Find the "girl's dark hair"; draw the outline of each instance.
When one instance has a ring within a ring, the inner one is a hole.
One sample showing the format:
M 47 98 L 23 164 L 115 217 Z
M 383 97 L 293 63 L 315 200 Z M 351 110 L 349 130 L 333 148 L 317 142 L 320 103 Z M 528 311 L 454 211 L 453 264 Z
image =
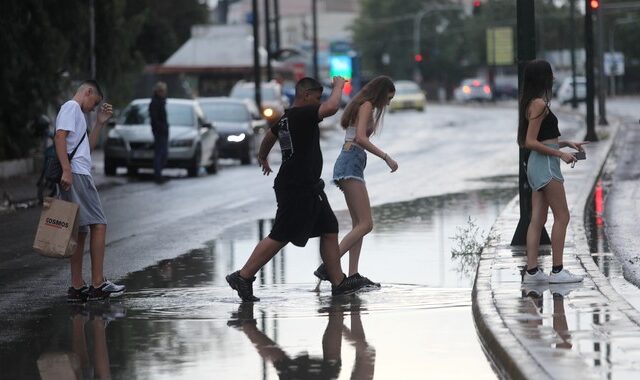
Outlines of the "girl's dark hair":
M 522 148 L 525 144 L 528 125 L 527 110 L 533 99 L 542 98 L 548 104 L 551 94 L 553 82 L 553 75 L 551 65 L 546 60 L 533 60 L 526 64 L 523 75 L 522 89 L 519 101 L 519 117 L 517 141 Z M 531 118 L 536 118 L 542 115 L 531 115 Z
M 346 128 L 356 123 L 359 108 L 364 102 L 369 101 L 375 110 L 374 123 L 373 129 L 375 133 L 388 101 L 388 95 L 396 91 L 393 81 L 387 76 L 378 76 L 367 83 L 354 97 L 349 103 L 345 109 L 341 118 L 341 127 Z

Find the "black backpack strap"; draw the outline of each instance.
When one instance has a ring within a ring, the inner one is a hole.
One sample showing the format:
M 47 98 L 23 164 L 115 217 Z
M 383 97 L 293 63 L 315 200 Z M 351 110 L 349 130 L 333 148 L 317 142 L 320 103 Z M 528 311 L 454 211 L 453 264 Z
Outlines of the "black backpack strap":
M 72 159 L 80 145 L 88 134 L 88 131 L 86 131 L 84 135 L 82 137 L 80 141 L 69 155 L 68 156 L 70 161 Z

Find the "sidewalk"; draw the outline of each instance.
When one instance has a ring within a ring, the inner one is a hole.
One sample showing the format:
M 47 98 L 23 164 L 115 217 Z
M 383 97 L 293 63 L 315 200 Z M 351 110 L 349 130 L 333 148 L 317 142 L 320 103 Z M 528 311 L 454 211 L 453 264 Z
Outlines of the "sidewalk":
M 638 288 L 614 285 L 623 279 L 607 279 L 596 264 L 591 254 L 584 227 L 585 207 L 613 145 L 619 127 L 610 126 L 608 139 L 586 146 L 588 160 L 579 162 L 574 169 L 562 165 L 571 219 L 567 232 L 564 262 L 565 267 L 574 273 L 585 276 L 584 284 L 543 286 L 525 288 L 521 286 L 520 270 L 527 261 L 524 246 L 511 247 L 510 242 L 519 219 L 519 205 L 517 195 L 496 221 L 492 233 L 500 237 L 485 246 L 480 260 L 472 296 L 473 312 L 478 332 L 487 353 L 494 362 L 501 377 L 538 379 L 543 378 L 565 379 L 620 378 L 637 378 L 640 371 L 640 312 L 629 303 L 638 304 Z M 550 246 L 541 248 L 541 266 L 547 273 L 551 267 Z M 552 221 L 551 213 L 546 225 L 549 232 Z

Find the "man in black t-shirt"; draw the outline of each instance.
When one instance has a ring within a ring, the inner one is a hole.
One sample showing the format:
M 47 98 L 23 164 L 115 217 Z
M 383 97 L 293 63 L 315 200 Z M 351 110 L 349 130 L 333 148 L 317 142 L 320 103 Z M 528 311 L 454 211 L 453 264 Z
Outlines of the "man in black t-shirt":
M 227 282 L 238 294 L 243 301 L 259 301 L 257 297 L 253 296 L 252 284 L 255 279 L 255 274 L 289 242 L 297 246 L 305 246 L 308 238 L 321 236 L 320 250 L 321 256 L 327 268 L 332 286 L 332 294 L 337 295 L 353 293 L 365 285 L 358 277 L 348 277 L 341 271 L 338 241 L 338 223 L 323 190 L 324 184 L 320 177 L 322 170 L 322 154 L 320 148 L 318 123 L 324 118 L 335 114 L 338 110 L 345 81 L 342 77 L 334 77 L 332 93 L 326 102 L 321 103 L 320 99 L 323 87 L 317 80 L 306 77 L 297 82 L 295 99 L 292 108 L 288 109 L 277 123 L 265 133 L 258 155 L 258 161 L 265 176 L 272 171 L 266 158 L 277 140 L 282 150 L 282 163 L 274 182 L 277 205 L 276 217 L 270 234 L 257 245 L 242 269 L 226 276 Z

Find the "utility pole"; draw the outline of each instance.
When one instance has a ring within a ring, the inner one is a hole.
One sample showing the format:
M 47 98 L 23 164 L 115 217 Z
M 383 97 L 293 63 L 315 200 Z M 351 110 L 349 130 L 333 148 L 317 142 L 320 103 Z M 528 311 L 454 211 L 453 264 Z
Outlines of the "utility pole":
M 605 101 L 606 82 L 604 70 L 604 30 L 603 19 L 604 13 L 602 7 L 598 7 L 596 11 L 597 23 L 597 46 L 598 68 L 598 110 L 599 118 L 598 125 L 608 125 L 606 117 L 606 105 Z
M 270 0 L 264 0 L 264 8 L 265 14 L 264 18 L 265 22 L 265 45 L 267 53 L 267 81 L 273 80 L 273 71 L 271 63 L 272 50 L 271 41 L 271 30 L 270 23 L 271 25 L 270 14 Z
M 259 18 L 258 5 L 258 0 L 252 0 L 252 9 L 253 45 L 254 67 L 254 90 L 256 106 L 261 110 L 261 73 L 259 51 L 259 33 L 258 22 Z
M 535 11 L 534 0 L 517 0 L 517 54 L 518 64 L 519 94 L 522 89 L 524 68 L 528 62 L 536 58 L 535 17 Z M 519 246 L 526 245 L 527 232 L 531 217 L 531 196 L 532 192 L 527 180 L 526 167 L 530 151 L 520 146 L 519 153 L 519 179 L 520 219 L 510 245 Z M 543 227 L 540 239 L 540 244 L 549 244 L 550 240 L 546 231 Z
M 90 24 L 90 77 L 95 80 L 96 76 L 96 67 L 95 44 L 95 7 L 94 0 L 90 0 L 89 5 L 89 10 L 90 14 L 89 18 Z
M 598 141 L 598 139 L 595 131 L 594 108 L 594 82 L 593 41 L 593 29 L 592 10 L 590 0 L 585 0 L 585 20 L 584 24 L 585 30 L 585 51 L 586 59 L 585 63 L 586 79 L 586 116 L 587 132 L 585 138 L 586 141 Z
M 279 51 L 281 47 L 280 25 L 280 13 L 279 0 L 274 0 L 274 19 L 275 25 L 274 23 L 275 41 L 275 51 Z
M 317 0 L 312 0 L 312 26 L 313 32 L 312 30 L 313 36 L 312 35 L 313 52 L 312 56 L 313 62 L 313 75 L 314 79 L 319 80 L 318 53 L 318 42 L 317 19 Z
M 575 48 L 576 44 L 575 33 L 571 32 L 575 29 L 575 0 L 570 0 L 570 21 L 571 31 L 569 32 L 570 36 L 571 65 L 572 79 L 572 92 L 571 105 L 573 109 L 577 109 L 578 105 L 577 99 L 576 80 L 576 65 Z

